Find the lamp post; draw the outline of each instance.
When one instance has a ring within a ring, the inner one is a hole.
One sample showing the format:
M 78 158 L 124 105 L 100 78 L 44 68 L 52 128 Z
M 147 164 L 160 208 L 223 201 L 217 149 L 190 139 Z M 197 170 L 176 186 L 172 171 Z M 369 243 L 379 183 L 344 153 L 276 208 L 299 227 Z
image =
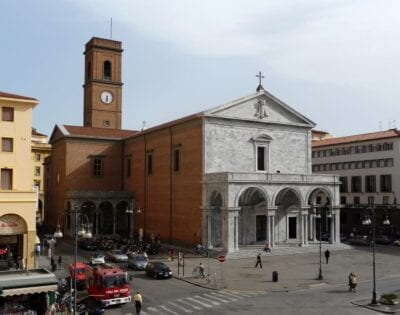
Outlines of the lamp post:
M 376 228 L 375 226 L 376 224 L 375 209 L 374 205 L 371 204 L 367 209 L 371 210 L 372 218 L 372 222 L 369 214 L 367 214 L 362 222 L 363 225 L 371 225 L 372 223 L 372 247 L 373 259 L 372 263 L 373 271 L 373 287 L 371 305 L 378 305 L 377 299 L 376 284 L 376 274 L 375 253 L 375 239 L 376 241 L 375 232 Z M 382 224 L 389 225 L 390 223 L 389 219 L 386 216 Z
M 322 219 L 321 212 L 321 208 L 319 204 L 315 206 L 318 210 L 315 215 L 315 219 L 318 219 L 319 217 L 319 273 L 317 279 L 318 280 L 323 280 L 322 269 L 322 234 L 321 229 L 322 231 L 322 225 L 321 223 Z

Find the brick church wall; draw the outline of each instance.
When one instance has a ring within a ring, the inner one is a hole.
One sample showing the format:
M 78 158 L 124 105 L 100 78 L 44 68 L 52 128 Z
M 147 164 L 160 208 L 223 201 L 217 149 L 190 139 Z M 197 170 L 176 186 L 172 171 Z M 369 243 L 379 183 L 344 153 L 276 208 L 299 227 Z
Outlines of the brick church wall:
M 146 235 L 159 234 L 164 241 L 193 245 L 201 241 L 201 219 L 202 187 L 201 183 L 202 177 L 202 128 L 201 119 L 195 119 L 180 124 L 155 130 L 150 130 L 126 142 L 125 149 L 125 156 L 129 156 L 132 161 L 132 168 L 131 177 L 125 179 L 125 190 L 132 190 L 135 194 L 136 201 L 142 212 L 136 215 L 135 229 L 143 228 Z M 180 170 L 176 173 L 172 168 L 173 149 L 180 149 Z M 146 152 L 153 155 L 153 171 L 151 175 L 145 175 L 146 165 Z

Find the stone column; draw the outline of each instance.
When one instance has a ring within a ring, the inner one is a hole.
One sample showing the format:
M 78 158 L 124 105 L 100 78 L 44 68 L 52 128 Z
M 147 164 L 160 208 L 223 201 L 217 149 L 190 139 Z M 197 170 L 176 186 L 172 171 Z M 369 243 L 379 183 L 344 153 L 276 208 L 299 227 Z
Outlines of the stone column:
M 268 209 L 267 210 L 267 223 L 268 231 L 267 236 L 268 236 L 267 240 L 269 244 L 271 247 L 275 245 L 275 208 L 270 208 Z
M 241 208 L 237 207 L 228 207 L 224 208 L 221 208 L 222 214 L 222 237 L 224 248 L 227 252 L 233 252 L 238 250 L 238 221 L 239 212 Z
M 334 208 L 332 208 L 332 212 L 331 229 L 331 239 L 332 243 L 340 243 L 340 208 L 336 207 Z
M 308 245 L 308 207 L 306 208 L 302 208 L 301 213 L 300 211 L 301 217 L 301 229 L 302 227 L 301 236 L 301 242 L 302 246 L 307 245 Z
M 310 219 L 308 220 L 309 232 L 308 239 L 312 241 L 314 240 L 314 213 L 312 212 L 310 212 L 308 218 Z

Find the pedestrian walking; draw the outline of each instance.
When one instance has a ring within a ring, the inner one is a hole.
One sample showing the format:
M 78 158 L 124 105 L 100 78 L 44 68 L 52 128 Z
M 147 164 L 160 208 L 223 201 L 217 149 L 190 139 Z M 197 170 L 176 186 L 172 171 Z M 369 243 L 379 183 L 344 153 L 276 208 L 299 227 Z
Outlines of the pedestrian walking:
M 61 270 L 62 256 L 58 256 L 58 261 L 57 259 L 58 266 L 58 270 Z
M 261 254 L 260 252 L 257 256 L 257 261 L 255 267 L 256 268 L 257 268 L 259 264 L 260 268 L 262 268 L 261 255 Z
M 204 266 L 201 262 L 199 266 L 199 275 L 202 279 L 203 278 L 205 277 L 204 270 Z
M 16 269 L 18 270 L 23 268 L 23 263 L 22 258 L 20 255 L 17 260 Z
M 327 248 L 325 252 L 326 264 L 328 264 L 330 255 L 330 252 Z
M 134 301 L 136 312 L 137 315 L 140 314 L 142 306 L 142 297 L 138 290 L 137 292 L 134 296 Z
M 356 292 L 357 283 L 357 279 L 355 273 L 351 272 L 349 275 L 349 292 Z

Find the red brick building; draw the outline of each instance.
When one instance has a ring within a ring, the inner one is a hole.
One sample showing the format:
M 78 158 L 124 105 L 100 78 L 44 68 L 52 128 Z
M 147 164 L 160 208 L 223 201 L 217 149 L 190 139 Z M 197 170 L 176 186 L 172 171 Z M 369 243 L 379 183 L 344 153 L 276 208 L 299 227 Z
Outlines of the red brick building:
M 50 138 L 53 150 L 46 162 L 46 187 L 47 223 L 54 227 L 59 223 L 67 234 L 73 234 L 74 226 L 71 218 L 76 210 L 81 210 L 80 222 L 89 225 L 94 234 L 128 234 L 133 232 L 147 236 L 160 234 L 161 240 L 193 246 L 198 243 L 221 247 L 228 251 L 237 251 L 239 247 L 260 242 L 307 245 L 315 239 L 317 218 L 314 205 L 317 195 L 324 194 L 331 213 L 328 223 L 332 242 L 340 242 L 339 219 L 339 179 L 333 175 L 313 175 L 311 165 L 311 130 L 315 124 L 295 110 L 264 90 L 260 83 L 255 93 L 212 109 L 142 131 L 121 130 L 122 101 L 121 62 L 122 46 L 120 42 L 104 39 L 93 38 L 86 44 L 85 57 L 84 111 L 84 127 L 56 126 Z

